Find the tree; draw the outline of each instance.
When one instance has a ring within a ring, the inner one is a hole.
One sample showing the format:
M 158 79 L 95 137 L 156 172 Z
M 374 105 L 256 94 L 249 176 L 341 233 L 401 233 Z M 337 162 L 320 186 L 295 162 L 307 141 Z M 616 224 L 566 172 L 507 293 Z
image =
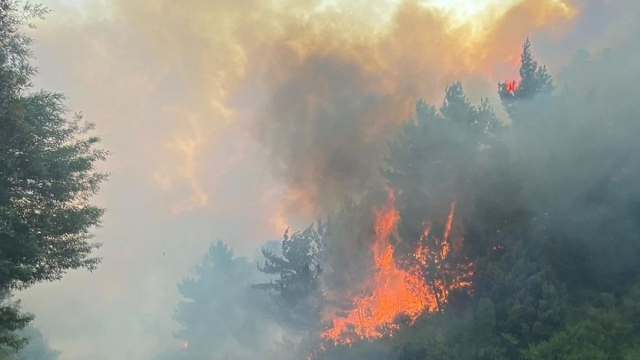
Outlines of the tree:
M 16 352 L 11 352 L 6 355 L 9 360 L 56 360 L 59 358 L 60 352 L 51 349 L 46 339 L 43 334 L 39 329 L 32 326 L 28 326 L 19 332 L 22 337 L 28 339 L 28 344 L 23 348 Z
M 460 209 L 467 208 L 468 194 L 474 187 L 475 172 L 482 157 L 487 153 L 486 148 L 494 144 L 495 134 L 499 123 L 487 100 L 483 99 L 480 106 L 473 106 L 465 95 L 461 83 L 457 82 L 446 88 L 445 100 L 439 110 L 423 101 L 418 102 L 416 108 L 416 119 L 405 124 L 398 140 L 390 144 L 390 152 L 386 162 L 388 168 L 384 173 L 392 188 L 401 191 L 401 234 L 403 239 L 419 239 L 424 230 L 423 223 L 428 218 L 446 218 L 451 202 L 456 199 L 461 205 Z
M 5 291 L 0 293 L 2 302 L 0 304 L 0 343 L 5 347 L 16 349 L 18 349 L 25 345 L 28 339 L 21 336 L 17 331 L 25 327 L 34 317 L 30 314 L 25 314 L 20 311 L 20 301 L 12 302 L 10 293 Z M 3 349 L 1 347 L 0 352 L 1 353 Z
M 274 278 L 270 282 L 255 284 L 254 288 L 270 292 L 278 310 L 277 320 L 288 333 L 286 340 L 299 356 L 307 356 L 316 351 L 319 339 L 319 333 L 322 329 L 322 314 L 325 303 L 325 299 L 321 286 L 321 276 L 320 256 L 325 230 L 323 224 L 319 223 L 317 227 L 313 225 L 301 232 L 296 232 L 289 236 L 288 229 L 284 235 L 280 254 L 267 249 L 263 249 L 264 263 L 258 270 Z
M 453 283 L 465 282 L 463 274 L 470 271 L 464 267 L 468 263 L 459 251 L 462 220 L 466 218 L 474 207 L 475 195 L 478 189 L 477 174 L 485 158 L 495 144 L 499 122 L 485 98 L 479 106 L 473 106 L 465 95 L 461 82 L 456 82 L 446 88 L 444 101 L 439 111 L 422 101 L 418 102 L 416 109 L 416 119 L 405 124 L 398 141 L 391 144 L 389 157 L 385 160 L 389 168 L 385 174 L 392 188 L 398 190 L 401 194 L 398 201 L 401 218 L 399 229 L 402 241 L 395 249 L 401 257 L 415 253 L 419 246 L 421 255 L 417 258 L 423 276 L 434 290 L 439 310 Z
M 322 307 L 322 299 L 320 285 L 320 275 L 322 271 L 319 261 L 319 257 L 323 228 L 321 224 L 317 228 L 312 225 L 301 232 L 297 232 L 289 236 L 288 231 L 284 235 L 281 255 L 265 249 L 262 252 L 265 259 L 264 265 L 259 267 L 259 271 L 276 277 L 270 283 L 255 284 L 256 288 L 274 292 L 276 301 L 280 308 L 286 311 L 282 312 L 284 322 L 293 328 L 311 330 L 319 324 Z
M 94 126 L 84 121 L 79 113 L 69 119 L 64 94 L 42 91 L 32 92 L 30 80 L 38 73 L 30 63 L 32 56 L 30 45 L 34 42 L 21 31 L 33 18 L 42 18 L 48 10 L 40 5 L 25 5 L 21 8 L 18 1 L 6 0 L 0 3 L 0 291 L 7 292 L 26 288 L 38 282 L 58 280 L 70 269 L 95 269 L 101 259 L 90 256 L 99 245 L 92 241 L 91 227 L 99 226 L 104 209 L 90 203 L 90 198 L 98 191 L 107 174 L 95 170 L 96 162 L 105 160 L 108 152 L 94 148 L 100 138 L 88 135 Z M 3 317 L 0 329 L 12 330 L 24 326 L 24 316 L 20 315 L 16 307 L 2 305 L 1 311 L 14 315 Z M 20 346 L 16 342 L 0 339 L 0 346 Z
M 499 92 L 513 123 L 501 130 L 486 100 L 476 108 L 467 100 L 459 82 L 447 88 L 441 109 L 419 101 L 416 120 L 406 124 L 397 141 L 392 143 L 385 173 L 391 188 L 402 194 L 396 200 L 401 219 L 398 228 L 401 238 L 394 244 L 397 260 L 422 259 L 424 282 L 452 283 L 449 271 L 458 263 L 471 265 L 472 293 L 445 291 L 440 298 L 447 298 L 440 311 L 422 314 L 411 326 L 402 326 L 389 338 L 358 342 L 348 347 L 330 345 L 320 358 L 366 358 L 452 360 L 566 360 L 589 359 L 632 360 L 640 357 L 640 240 L 640 167 L 638 163 L 638 107 L 623 94 L 635 94 L 632 81 L 622 82 L 613 89 L 607 89 L 600 76 L 595 77 L 597 90 L 608 93 L 599 101 L 592 90 L 584 98 L 571 92 L 555 92 L 549 74 L 534 60 L 528 40 L 523 49 L 520 84 L 501 84 Z M 340 220 L 350 229 L 345 238 L 333 227 L 323 237 L 323 256 L 329 256 L 327 273 L 352 275 L 348 258 L 333 260 L 347 248 L 360 249 L 357 235 L 363 223 L 355 210 L 339 213 Z M 457 200 L 453 229 L 462 239 L 456 258 L 447 259 L 457 252 L 444 250 L 449 226 L 443 221 L 452 199 Z M 634 64 L 620 70 L 610 68 L 603 75 L 608 77 L 616 70 L 625 80 Z M 338 275 L 323 284 L 345 284 Z M 426 252 L 414 252 L 418 244 L 426 247 Z M 352 244 L 341 243 L 347 237 Z
M 524 113 L 525 109 L 518 109 L 519 105 L 526 101 L 532 101 L 536 95 L 548 95 L 552 93 L 554 89 L 551 76 L 547 72 L 546 66 L 539 66 L 532 53 L 530 40 L 527 38 L 523 46 L 523 50 L 521 55 L 520 80 L 519 82 L 515 80 L 499 83 L 498 93 L 506 110 L 513 119 Z
M 234 358 L 251 359 L 264 352 L 270 343 L 268 322 L 264 315 L 267 311 L 264 307 L 267 299 L 250 286 L 256 271 L 254 266 L 245 257 L 235 257 L 232 249 L 222 242 L 218 241 L 211 244 L 200 265 L 196 266 L 196 276 L 192 279 L 186 279 L 177 286 L 185 300 L 181 301 L 176 309 L 175 318 L 184 328 L 174 335 L 183 342 L 184 348 L 171 356 L 172 359 L 198 359 L 229 356 Z
M 421 256 L 424 281 L 445 285 L 433 288 L 443 289 L 440 297 L 448 300 L 444 306 L 439 303 L 442 314 L 430 314 L 406 332 L 418 332 L 424 337 L 412 341 L 412 335 L 398 334 L 399 358 L 460 359 L 523 359 L 523 353 L 531 345 L 549 338 L 555 329 L 562 324 L 566 299 L 556 287 L 536 240 L 543 238 L 533 225 L 535 215 L 521 189 L 524 185 L 519 166 L 514 166 L 514 161 L 520 161 L 522 141 L 506 142 L 515 136 L 508 130 L 502 131 L 495 115 L 485 99 L 479 106 L 473 106 L 464 94 L 460 82 L 446 88 L 445 100 L 439 110 L 422 102 L 418 103 L 416 121 L 406 124 L 398 141 L 392 144 L 386 174 L 392 188 L 402 191 L 400 205 L 402 247 L 419 238 L 425 250 Z M 550 78 L 533 58 L 528 40 L 524 47 L 521 73 L 523 80 L 520 88 L 507 89 L 505 83 L 500 90 L 510 91 L 503 101 L 514 118 L 513 127 L 528 126 L 530 115 L 518 111 L 545 98 L 535 96 L 552 90 Z M 469 297 L 464 291 L 451 291 L 450 286 L 461 274 L 473 283 L 473 296 Z M 453 214 L 454 203 L 456 211 L 453 225 L 447 221 L 447 213 Z M 526 146 L 540 146 L 534 137 Z M 472 274 L 465 268 L 465 264 L 472 264 Z M 425 232 L 425 223 L 430 225 L 431 232 Z M 414 253 L 415 246 L 409 246 L 408 252 Z

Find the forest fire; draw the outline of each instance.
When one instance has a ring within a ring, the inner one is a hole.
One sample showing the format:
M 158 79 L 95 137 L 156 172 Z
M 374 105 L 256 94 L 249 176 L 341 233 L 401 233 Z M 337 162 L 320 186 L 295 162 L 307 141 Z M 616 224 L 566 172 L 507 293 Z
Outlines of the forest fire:
M 431 228 L 431 223 L 426 223 L 424 234 L 420 239 L 420 243 L 413 255 L 415 261 L 408 271 L 400 268 L 394 256 L 394 249 L 389 240 L 395 230 L 400 218 L 395 205 L 395 196 L 392 191 L 388 191 L 388 201 L 382 208 L 374 209 L 374 220 L 375 240 L 372 250 L 374 258 L 375 273 L 365 285 L 363 294 L 352 300 L 352 309 L 343 317 L 332 317 L 332 327 L 322 334 L 322 339 L 337 344 L 350 344 L 359 339 L 375 339 L 387 335 L 391 336 L 398 326 L 395 322 L 399 315 L 406 315 L 412 323 L 425 311 L 431 312 L 438 311 L 446 300 L 450 288 L 469 285 L 458 282 L 452 282 L 448 285 L 444 278 L 436 277 L 430 281 L 425 277 L 426 273 L 425 268 L 431 268 L 431 273 L 437 273 L 450 251 L 449 238 L 454 218 L 455 202 L 452 203 L 450 212 L 446 222 L 443 237 L 438 240 L 439 247 L 431 249 L 426 244 Z

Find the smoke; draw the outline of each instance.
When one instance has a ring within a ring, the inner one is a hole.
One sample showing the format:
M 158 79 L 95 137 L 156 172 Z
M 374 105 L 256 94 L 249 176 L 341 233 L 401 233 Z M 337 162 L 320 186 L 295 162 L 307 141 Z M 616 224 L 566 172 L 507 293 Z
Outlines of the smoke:
M 267 111 L 257 119 L 261 138 L 268 145 L 276 174 L 284 179 L 291 188 L 287 212 L 301 211 L 314 216 L 316 208 L 331 209 L 348 196 L 357 196 L 379 181 L 377 165 L 383 154 L 380 140 L 394 133 L 397 128 L 391 120 L 396 114 L 392 110 L 395 104 L 393 95 L 376 89 L 375 85 L 380 83 L 381 79 L 375 76 L 366 76 L 357 64 L 337 60 L 330 57 L 315 57 L 306 61 L 299 67 L 292 69 L 292 76 L 276 86 L 276 92 L 272 97 Z
M 567 5 L 557 2 L 514 2 L 498 7 L 489 5 L 469 23 L 452 13 L 452 9 L 443 9 L 413 2 L 402 2 L 394 8 L 388 21 L 377 27 L 375 32 L 349 37 L 326 30 L 313 36 L 310 45 L 304 27 L 300 36 L 306 40 L 301 50 L 296 37 L 276 46 L 275 61 L 267 64 L 266 81 L 269 92 L 265 111 L 257 116 L 259 137 L 270 152 L 276 175 L 290 187 L 285 204 L 287 213 L 301 212 L 316 216 L 334 209 L 347 196 L 358 197 L 363 191 L 381 180 L 378 176 L 382 158 L 387 151 L 386 141 L 395 137 L 400 123 L 412 115 L 415 100 L 422 97 L 434 101 L 441 96 L 441 89 L 455 79 L 470 81 L 471 95 L 491 88 L 492 83 L 505 74 L 498 70 L 501 66 L 511 71 L 517 63 L 513 53 L 528 32 L 569 19 L 576 13 Z M 338 11 L 336 22 L 345 11 Z
M 178 194 L 171 209 L 175 212 L 206 208 L 212 198 L 206 186 L 208 167 L 204 159 L 221 132 L 229 131 L 230 123 L 253 117 L 260 133 L 258 137 L 271 154 L 272 171 L 288 186 L 286 215 L 301 207 L 309 216 L 324 212 L 347 194 L 357 193 L 361 185 L 370 183 L 383 149 L 372 149 L 371 142 L 382 143 L 395 134 L 388 127 L 410 116 L 415 98 L 436 99 L 441 88 L 453 80 L 472 80 L 484 91 L 518 64 L 513 54 L 524 37 L 537 29 L 551 30 L 571 19 L 576 12 L 570 5 L 557 1 L 513 1 L 500 5 L 488 1 L 473 14 L 459 14 L 451 7 L 413 1 L 339 2 L 261 1 L 216 1 L 190 0 L 185 2 L 159 1 L 116 1 L 105 4 L 90 2 L 85 7 L 105 14 L 99 23 L 93 23 L 78 36 L 104 58 L 90 62 L 102 64 L 97 68 L 83 64 L 80 69 L 89 68 L 93 77 L 107 76 L 115 71 L 121 72 L 122 86 L 105 78 L 98 81 L 129 103 L 152 101 L 160 106 L 150 110 L 158 122 L 164 124 L 150 152 L 164 154 L 162 164 L 152 158 L 149 170 L 162 188 Z M 311 164 L 293 157 L 312 156 Z M 353 159 L 364 153 L 370 154 L 353 165 Z M 337 96 L 345 104 L 333 104 Z M 298 96 L 295 100 L 286 98 L 290 93 Z M 348 142 L 349 149 L 336 150 Z M 66 39 L 73 42 L 74 36 L 67 33 Z M 308 149 L 295 145 L 304 141 Z M 289 108 L 295 102 L 297 111 Z
M 278 237 L 289 224 L 297 228 L 338 208 L 347 196 L 357 200 L 384 182 L 379 173 L 390 141 L 396 138 L 404 121 L 414 116 L 415 101 L 422 98 L 439 106 L 445 86 L 457 80 L 463 81 L 467 93 L 476 104 L 480 96 L 489 96 L 500 113 L 494 84 L 517 74 L 520 46 L 527 35 L 533 39 L 535 55 L 552 69 L 560 92 L 566 83 L 575 92 L 575 107 L 591 104 L 566 116 L 591 119 L 631 119 L 637 115 L 629 106 L 636 93 L 638 48 L 634 45 L 639 7 L 633 2 L 536 0 L 486 1 L 468 14 L 441 1 L 301 1 L 171 0 L 53 1 L 46 2 L 56 13 L 33 33 L 41 73 L 37 85 L 69 94 L 71 109 L 83 110 L 88 120 L 95 121 L 106 145 L 114 154 L 107 167 L 115 174 L 98 199 L 111 210 L 98 234 L 105 262 L 95 274 L 72 274 L 61 283 L 43 285 L 23 294 L 27 308 L 38 315 L 38 323 L 55 348 L 63 351 L 62 359 L 148 359 L 168 346 L 180 347 L 171 335 L 178 327 L 169 319 L 179 298 L 174 285 L 190 273 L 212 238 L 223 238 L 241 253 L 252 255 L 262 239 Z M 347 229 L 335 239 L 346 249 L 331 261 L 338 272 L 364 244 L 346 241 L 364 236 L 356 229 Z M 611 133 L 608 141 L 633 148 L 628 134 Z M 572 58 L 578 48 L 589 49 Z M 353 222 L 366 223 L 365 214 Z

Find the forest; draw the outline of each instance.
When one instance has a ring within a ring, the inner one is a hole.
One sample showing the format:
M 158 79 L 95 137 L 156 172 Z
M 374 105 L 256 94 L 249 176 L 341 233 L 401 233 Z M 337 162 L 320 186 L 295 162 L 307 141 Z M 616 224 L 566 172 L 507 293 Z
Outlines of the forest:
M 419 100 L 414 119 L 406 122 L 399 137 L 391 143 L 382 170 L 387 187 L 369 190 L 364 200 L 346 200 L 341 210 L 305 229 L 285 234 L 280 243 L 269 243 L 256 267 L 244 257 L 234 257 L 233 250 L 220 241 L 213 244 L 198 269 L 198 276 L 179 284 L 179 290 L 186 300 L 177 306 L 176 318 L 185 328 L 176 335 L 186 347 L 159 359 L 202 359 L 205 354 L 215 353 L 224 358 L 235 358 L 352 359 L 444 360 L 448 359 L 563 360 L 630 360 L 640 358 L 640 189 L 638 185 L 638 109 L 634 105 L 609 101 L 607 83 L 592 89 L 557 88 L 545 67 L 537 64 L 528 39 L 523 46 L 519 80 L 500 83 L 497 90 L 511 123 L 501 123 L 485 98 L 476 106 L 468 100 L 459 81 L 446 88 L 443 103 L 438 107 Z M 600 61 L 611 67 L 625 68 L 608 52 Z M 269 335 L 279 331 L 280 347 L 274 350 L 269 346 Z M 578 66 L 594 68 L 601 65 L 584 61 Z
M 345 199 L 341 208 L 303 229 L 288 229 L 280 240 L 266 242 L 258 259 L 235 255 L 232 245 L 215 240 L 196 269 L 196 276 L 176 284 L 183 300 L 176 304 L 174 319 L 182 328 L 174 335 L 184 346 L 158 355 L 155 360 L 254 359 L 371 360 L 640 360 L 640 165 L 640 107 L 621 94 L 634 91 L 635 82 L 625 80 L 634 61 L 621 52 L 605 51 L 595 60 L 576 55 L 570 67 L 556 79 L 536 58 L 529 38 L 523 44 L 518 78 L 497 85 L 501 110 L 508 119 L 502 119 L 487 97 L 475 104 L 465 95 L 463 83 L 455 82 L 445 88 L 441 105 L 416 101 L 414 118 L 406 120 L 379 167 L 385 185 L 368 187 L 361 198 Z M 22 13 L 12 1 L 0 1 L 0 286 L 4 299 L 0 312 L 0 345 L 7 360 L 57 359 L 59 354 L 48 347 L 44 334 L 29 324 L 34 316 L 22 311 L 12 294 L 40 282 L 59 280 L 70 269 L 94 270 L 101 260 L 91 254 L 100 244 L 93 242 L 91 228 L 100 225 L 104 210 L 90 202 L 109 175 L 96 170 L 96 164 L 108 159 L 108 151 L 95 148 L 101 139 L 91 135 L 92 126 L 79 115 L 70 117 L 62 94 L 32 90 L 31 39 L 20 30 L 33 18 L 44 16 L 44 8 L 32 6 Z

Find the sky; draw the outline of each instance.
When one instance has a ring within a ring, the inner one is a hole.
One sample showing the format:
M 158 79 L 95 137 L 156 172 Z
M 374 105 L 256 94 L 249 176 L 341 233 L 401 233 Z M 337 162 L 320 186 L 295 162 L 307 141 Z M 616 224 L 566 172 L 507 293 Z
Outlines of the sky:
M 417 99 L 440 104 L 445 85 L 460 79 L 474 103 L 486 95 L 503 117 L 495 92 L 498 82 L 516 77 L 522 42 L 530 36 L 537 59 L 557 75 L 580 48 L 596 53 L 607 47 L 623 47 L 634 40 L 640 6 L 629 0 L 425 0 L 316 1 L 308 0 L 42 0 L 53 12 L 30 33 L 36 41 L 34 63 L 41 69 L 34 86 L 67 94 L 69 108 L 95 123 L 103 145 L 112 155 L 100 168 L 113 174 L 94 201 L 108 209 L 103 226 L 94 233 L 103 246 L 96 254 L 105 258 L 96 272 L 72 271 L 62 281 L 38 285 L 18 295 L 26 309 L 36 314 L 35 322 L 64 360 L 150 359 L 167 348 L 182 345 L 171 336 L 178 327 L 170 318 L 180 298 L 175 284 L 190 275 L 212 241 L 223 239 L 241 255 L 256 256 L 263 241 L 280 238 L 287 226 L 297 230 L 336 209 L 347 196 L 357 198 L 366 187 L 381 181 L 376 175 L 385 145 L 412 114 Z

